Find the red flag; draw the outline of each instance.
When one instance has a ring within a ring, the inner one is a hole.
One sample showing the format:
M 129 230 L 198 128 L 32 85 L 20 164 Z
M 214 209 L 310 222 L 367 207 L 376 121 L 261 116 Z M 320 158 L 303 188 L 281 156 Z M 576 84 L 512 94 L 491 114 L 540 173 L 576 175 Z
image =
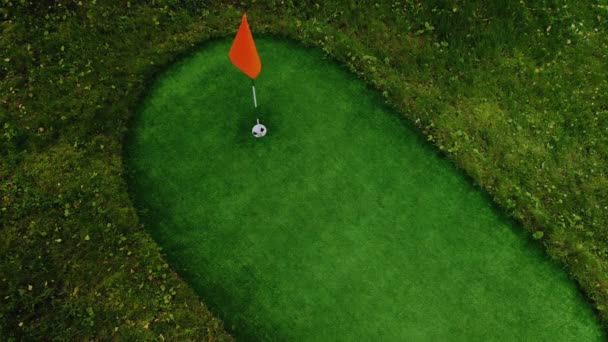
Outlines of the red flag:
M 244 13 L 241 24 L 234 41 L 229 53 L 229 57 L 232 63 L 244 73 L 251 78 L 254 79 L 258 76 L 261 70 L 261 62 L 247 20 L 246 14 Z

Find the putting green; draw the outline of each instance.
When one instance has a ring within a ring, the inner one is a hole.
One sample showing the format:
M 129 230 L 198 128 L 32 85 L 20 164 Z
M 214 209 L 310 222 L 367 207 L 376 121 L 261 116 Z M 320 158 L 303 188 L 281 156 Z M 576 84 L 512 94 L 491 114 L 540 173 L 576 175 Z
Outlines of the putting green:
M 140 106 L 126 150 L 130 183 L 147 228 L 165 251 L 171 264 L 195 289 L 238 339 L 313 341 L 342 340 L 514 340 L 589 341 L 602 339 L 602 332 L 589 305 L 563 271 L 548 260 L 538 246 L 528 240 L 521 230 L 495 211 L 487 198 L 447 161 L 439 157 L 401 118 L 384 106 L 380 98 L 355 77 L 314 50 L 278 40 L 257 39 L 263 70 L 257 81 L 258 98 L 269 135 L 257 140 L 250 135 L 255 121 L 249 80 L 231 65 L 227 56 L 231 41 L 212 42 L 167 70 L 154 84 Z

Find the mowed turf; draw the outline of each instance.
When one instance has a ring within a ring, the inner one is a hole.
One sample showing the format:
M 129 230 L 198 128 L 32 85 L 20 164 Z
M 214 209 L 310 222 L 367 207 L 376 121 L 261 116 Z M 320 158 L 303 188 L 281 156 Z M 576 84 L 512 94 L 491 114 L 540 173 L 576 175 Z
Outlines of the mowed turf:
M 263 66 L 257 85 L 262 122 L 269 128 L 268 137 L 254 140 L 250 132 L 255 120 L 249 79 L 231 65 L 227 56 L 231 40 L 209 43 L 162 74 L 147 94 L 133 123 L 126 154 L 132 189 L 146 227 L 166 252 L 170 263 L 194 288 L 236 337 L 244 340 L 317 341 L 340 340 L 434 340 L 587 341 L 600 340 L 603 335 L 591 309 L 565 272 L 547 259 L 540 247 L 490 205 L 490 201 L 449 162 L 441 158 L 398 114 L 387 109 L 380 98 L 355 77 L 316 51 L 278 40 L 258 39 L 257 43 Z

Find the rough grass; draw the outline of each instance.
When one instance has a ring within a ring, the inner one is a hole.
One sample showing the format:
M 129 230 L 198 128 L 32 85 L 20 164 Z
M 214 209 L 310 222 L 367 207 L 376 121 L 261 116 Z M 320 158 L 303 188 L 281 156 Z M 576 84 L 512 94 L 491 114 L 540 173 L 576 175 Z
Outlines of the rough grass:
M 131 1 L 0 1 L 0 216 L 0 336 L 19 339 L 49 338 L 169 338 L 178 339 L 229 338 L 193 293 L 165 264 L 158 249 L 140 227 L 122 177 L 122 141 L 131 115 L 146 86 L 158 71 L 208 38 L 233 35 L 243 10 L 247 10 L 255 32 L 288 36 L 316 46 L 338 60 L 385 95 L 387 102 L 405 115 L 442 151 L 488 192 L 499 205 L 545 245 L 548 253 L 561 262 L 586 292 L 606 325 L 608 297 L 608 162 L 608 71 L 607 0 L 580 2 L 571 0 L 501 1 L 414 1 L 386 2 L 337 1 L 330 3 L 258 0 L 254 4 L 228 1 L 159 0 L 141 4 Z

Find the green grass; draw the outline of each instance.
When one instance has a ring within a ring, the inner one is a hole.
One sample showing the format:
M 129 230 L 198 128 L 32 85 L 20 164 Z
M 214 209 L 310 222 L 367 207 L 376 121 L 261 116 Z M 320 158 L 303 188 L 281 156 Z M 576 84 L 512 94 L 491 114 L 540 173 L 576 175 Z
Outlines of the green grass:
M 535 236 L 549 256 L 559 263 L 590 299 L 605 328 L 608 324 L 608 107 L 608 1 L 542 0 L 511 1 L 453 0 L 358 1 L 266 0 L 246 1 L 170 0 L 141 1 L 0 0 L 0 265 L 0 338 L 6 340 L 216 340 L 230 339 L 219 320 L 213 317 L 188 285 L 176 275 L 141 224 L 127 192 L 122 159 L 124 134 L 143 94 L 157 74 L 209 38 L 233 37 L 243 12 L 247 11 L 254 34 L 270 33 L 291 38 L 326 53 L 372 87 L 446 157 L 480 186 L 503 212 L 522 225 L 525 234 Z
M 341 67 L 325 59 L 320 52 L 269 39 L 256 40 L 264 68 L 257 82 L 263 122 L 269 127 L 269 136 L 259 140 L 251 137 L 250 128 L 255 122 L 248 79 L 235 69 L 226 58 L 230 40 L 208 44 L 164 73 L 151 89 L 138 112 L 127 149 L 132 185 L 145 223 L 179 273 L 192 284 L 204 300 L 225 321 L 235 337 L 247 340 L 481 340 L 601 340 L 602 332 L 589 306 L 563 271 L 547 259 L 537 245 L 503 215 L 494 210 L 488 199 L 396 114 L 386 108 L 381 98 Z

